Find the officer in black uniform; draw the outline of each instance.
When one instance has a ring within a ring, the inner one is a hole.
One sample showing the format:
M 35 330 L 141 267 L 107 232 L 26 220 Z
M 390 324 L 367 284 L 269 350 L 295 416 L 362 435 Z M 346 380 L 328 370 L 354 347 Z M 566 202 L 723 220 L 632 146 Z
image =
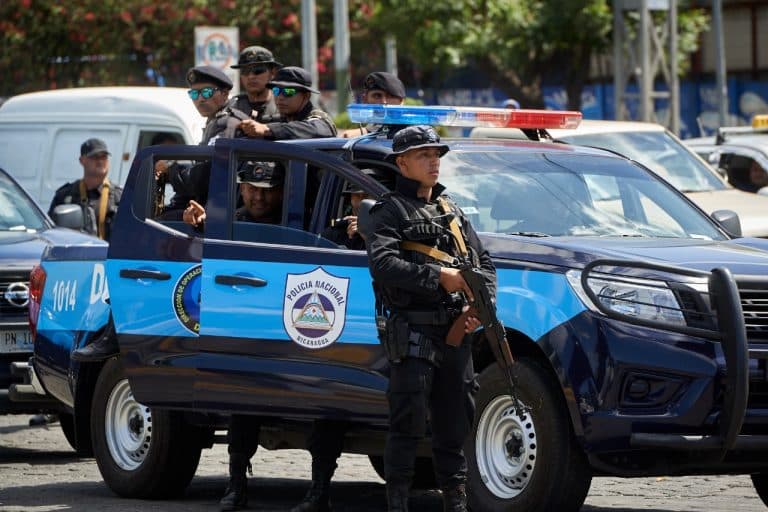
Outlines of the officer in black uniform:
M 404 84 L 396 75 L 386 72 L 372 72 L 367 75 L 361 85 L 362 93 L 359 101 L 364 104 L 401 105 L 405 103 L 406 94 Z M 382 129 L 382 125 L 370 124 L 369 125 L 340 131 L 340 136 L 346 138 L 352 138 L 378 131 Z M 387 125 L 388 137 L 391 138 L 397 130 L 405 126 L 399 126 Z
M 82 207 L 84 223 L 82 230 L 109 242 L 111 234 L 111 227 L 122 193 L 122 188 L 110 183 L 107 177 L 109 169 L 109 159 L 110 153 L 104 140 L 92 137 L 81 144 L 79 160 L 84 170 L 83 178 L 64 185 L 57 190 L 49 208 L 49 215 L 54 216 L 54 209 L 61 204 L 78 204 Z M 73 351 L 71 356 L 74 361 L 97 361 L 105 359 L 116 353 L 118 348 L 111 332 L 106 332 L 95 341 Z
M 415 452 L 418 441 L 426 434 L 426 417 L 429 410 L 431 422 L 433 459 L 437 481 L 443 491 L 444 511 L 466 511 L 466 462 L 462 447 L 473 422 L 475 381 L 469 341 L 465 335 L 481 325 L 476 317 L 461 313 L 468 308 L 463 299 L 474 300 L 458 268 L 442 261 L 461 256 L 465 245 L 469 262 L 483 272 L 491 295 L 495 296 L 495 270 L 490 258 L 464 214 L 443 193 L 444 187 L 438 183 L 440 159 L 449 149 L 431 126 L 412 126 L 398 131 L 393 137 L 393 152 L 390 156 L 400 170 L 395 191 L 383 197 L 371 210 L 371 231 L 367 236 L 367 248 L 377 301 L 380 305 L 377 317 L 382 343 L 391 365 L 388 393 L 390 426 L 385 453 L 385 469 L 389 511 L 408 511 L 408 490 L 414 474 Z M 458 346 L 447 344 L 448 331 L 457 325 L 460 329 Z M 415 247 L 425 248 L 437 257 L 430 256 Z M 460 232 L 460 238 L 451 234 L 453 228 Z
M 241 86 L 244 92 L 232 98 L 228 106 L 247 114 L 253 119 L 260 122 L 266 122 L 277 119 L 279 116 L 271 89 L 267 85 L 269 81 L 273 79 L 276 72 L 283 65 L 274 59 L 272 52 L 261 46 L 249 46 L 241 51 L 237 64 L 231 66 L 231 68 L 240 70 L 241 79 Z
M 239 127 L 249 137 L 271 140 L 298 139 L 333 137 L 337 135 L 336 127 L 330 116 L 322 110 L 314 106 L 311 100 L 311 94 L 320 92 L 313 88 L 310 73 L 302 68 L 289 66 L 279 69 L 268 85 L 272 90 L 280 116 L 280 120 L 264 123 L 252 120 L 243 121 Z

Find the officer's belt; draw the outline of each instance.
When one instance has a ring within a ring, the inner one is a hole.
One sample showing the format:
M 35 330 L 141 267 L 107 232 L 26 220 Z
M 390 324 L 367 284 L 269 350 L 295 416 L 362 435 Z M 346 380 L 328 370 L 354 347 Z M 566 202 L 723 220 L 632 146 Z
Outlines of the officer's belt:
M 459 311 L 441 306 L 434 310 L 426 311 L 399 311 L 396 313 L 406 319 L 409 324 L 420 325 L 430 325 L 437 326 L 446 325 L 452 322 L 458 316 Z
M 442 361 L 443 353 L 435 347 L 431 339 L 422 334 L 410 330 L 409 339 L 408 356 L 421 359 L 425 359 L 434 365 L 439 367 Z

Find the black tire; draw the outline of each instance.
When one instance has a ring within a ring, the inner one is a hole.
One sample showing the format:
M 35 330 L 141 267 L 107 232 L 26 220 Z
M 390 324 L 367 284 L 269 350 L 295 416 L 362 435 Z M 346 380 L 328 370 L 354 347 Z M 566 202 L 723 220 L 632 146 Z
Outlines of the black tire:
M 67 441 L 79 457 L 91 457 L 93 454 L 89 439 L 82 443 L 83 446 L 79 446 L 77 442 L 77 437 L 75 429 L 74 415 L 67 413 L 59 413 L 58 416 L 61 429 Z
M 759 473 L 751 475 L 752 482 L 755 489 L 758 495 L 764 504 L 764 505 L 768 506 L 768 473 Z
M 91 430 L 93 450 L 101 475 L 110 489 L 120 496 L 131 498 L 165 498 L 177 496 L 183 492 L 195 474 L 201 453 L 201 445 L 195 429 L 184 423 L 179 413 L 147 407 L 134 400 L 120 358 L 112 358 L 105 364 L 98 378 L 93 398 L 91 413 Z
M 428 489 L 433 489 L 437 487 L 433 464 L 431 458 L 423 457 L 417 457 L 415 465 L 415 475 L 412 484 L 412 488 L 425 490 Z M 382 456 L 369 455 L 369 459 L 375 471 L 382 479 L 386 480 L 384 466 L 384 461 Z
M 496 363 L 485 369 L 479 377 L 480 386 L 477 398 L 477 410 L 472 432 L 465 448 L 468 465 L 468 491 L 470 507 L 474 512 L 509 511 L 519 512 L 550 511 L 564 512 L 579 510 L 587 495 L 591 482 L 591 471 L 584 455 L 575 440 L 564 400 L 558 384 L 541 364 L 534 360 L 522 358 L 514 366 L 518 384 L 517 396 L 529 409 L 528 413 L 518 416 L 513 409 L 504 374 Z M 519 434 L 518 443 L 514 444 L 515 434 Z

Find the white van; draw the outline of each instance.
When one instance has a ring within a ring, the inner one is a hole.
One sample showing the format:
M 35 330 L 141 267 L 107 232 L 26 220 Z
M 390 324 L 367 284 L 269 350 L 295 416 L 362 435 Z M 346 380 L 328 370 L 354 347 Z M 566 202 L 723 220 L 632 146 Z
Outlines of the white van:
M 9 98 L 0 108 L 0 167 L 9 172 L 46 210 L 57 188 L 82 176 L 83 169 L 79 162 L 80 146 L 87 138 L 97 137 L 105 141 L 112 155 L 109 178 L 114 183 L 123 185 L 137 151 L 149 145 L 157 133 L 172 133 L 180 144 L 197 144 L 201 138 L 205 120 L 197 111 L 183 88 L 137 87 L 93 87 L 28 93 Z

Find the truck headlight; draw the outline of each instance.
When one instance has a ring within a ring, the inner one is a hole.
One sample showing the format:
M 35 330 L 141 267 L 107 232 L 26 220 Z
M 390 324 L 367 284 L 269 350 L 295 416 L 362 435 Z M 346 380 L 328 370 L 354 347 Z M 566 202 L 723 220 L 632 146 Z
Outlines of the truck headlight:
M 619 314 L 648 321 L 683 326 L 687 325 L 681 306 L 676 296 L 666 283 L 662 281 L 638 278 L 632 278 L 599 274 L 599 277 L 587 277 L 587 283 L 592 293 L 597 299 L 602 307 Z M 577 270 L 572 270 L 565 273 L 571 286 L 584 303 L 593 310 L 601 311 L 582 287 L 581 272 Z

